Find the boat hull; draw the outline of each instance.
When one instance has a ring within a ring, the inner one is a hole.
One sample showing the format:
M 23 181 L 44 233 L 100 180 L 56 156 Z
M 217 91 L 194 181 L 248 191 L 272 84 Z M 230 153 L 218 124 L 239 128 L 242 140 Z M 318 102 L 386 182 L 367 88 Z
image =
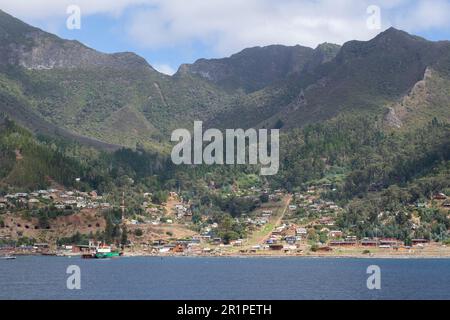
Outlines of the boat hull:
M 119 257 L 120 255 L 120 253 L 118 252 L 108 252 L 104 253 L 97 253 L 95 254 L 95 258 L 100 259 L 110 258 Z
M 4 256 L 6 257 L 1 257 L 1 259 L 6 260 L 14 260 L 17 258 L 14 256 Z

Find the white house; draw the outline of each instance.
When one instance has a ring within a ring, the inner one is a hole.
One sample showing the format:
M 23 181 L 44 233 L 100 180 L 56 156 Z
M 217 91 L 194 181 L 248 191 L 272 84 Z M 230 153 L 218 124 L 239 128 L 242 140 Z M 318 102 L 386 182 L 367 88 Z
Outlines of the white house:
M 305 228 L 297 228 L 296 231 L 296 235 L 302 236 L 306 236 L 307 234 L 307 229 Z

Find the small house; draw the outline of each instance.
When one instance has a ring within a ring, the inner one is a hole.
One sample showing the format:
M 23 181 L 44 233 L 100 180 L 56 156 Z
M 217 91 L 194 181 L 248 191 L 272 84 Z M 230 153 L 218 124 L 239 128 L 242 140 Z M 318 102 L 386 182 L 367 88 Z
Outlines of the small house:
M 429 240 L 425 239 L 412 239 L 412 243 L 413 245 L 417 245 L 421 244 L 421 245 L 429 243 Z
M 399 241 L 396 239 L 380 239 L 378 243 L 379 248 L 385 248 L 398 247 L 399 245 Z
M 321 246 L 317 248 L 316 251 L 319 252 L 329 252 L 333 250 L 331 247 L 327 246 Z
M 184 248 L 183 245 L 179 244 L 177 244 L 173 249 L 172 247 L 172 252 L 177 253 L 182 253 L 184 252 Z
M 16 198 L 24 198 L 28 197 L 28 194 L 26 193 L 17 193 L 15 194 Z
M 307 229 L 305 228 L 297 228 L 296 231 L 296 235 L 301 236 L 306 236 L 307 234 Z
M 433 198 L 433 199 L 438 200 L 446 200 L 447 198 L 445 194 L 443 193 L 438 193 L 434 195 Z
M 378 243 L 376 240 L 365 239 L 361 240 L 361 242 L 362 247 L 363 246 L 371 247 L 375 247 L 379 244 Z
M 339 230 L 333 230 L 329 232 L 328 235 L 331 238 L 342 238 L 343 236 L 343 232 Z
M 285 240 L 288 244 L 292 244 L 292 245 L 296 243 L 297 241 L 297 237 L 293 236 L 288 236 L 284 238 L 286 239 Z
M 270 244 L 269 247 L 270 250 L 279 251 L 283 250 L 284 246 L 281 244 Z

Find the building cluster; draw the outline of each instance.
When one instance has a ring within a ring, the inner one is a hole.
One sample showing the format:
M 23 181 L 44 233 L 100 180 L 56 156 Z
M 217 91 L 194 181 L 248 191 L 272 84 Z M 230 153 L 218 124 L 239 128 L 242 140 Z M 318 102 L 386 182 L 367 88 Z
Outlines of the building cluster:
M 58 210 L 72 210 L 88 208 L 89 209 L 106 209 L 111 208 L 111 204 L 104 200 L 103 196 L 98 195 L 96 191 L 89 192 L 73 191 L 63 191 L 56 189 L 48 189 L 46 190 L 39 190 L 29 193 L 24 192 L 12 194 L 8 194 L 3 197 L 0 197 L 0 210 L 4 209 L 12 210 L 26 208 L 30 209 L 37 208 L 44 206 L 52 206 Z

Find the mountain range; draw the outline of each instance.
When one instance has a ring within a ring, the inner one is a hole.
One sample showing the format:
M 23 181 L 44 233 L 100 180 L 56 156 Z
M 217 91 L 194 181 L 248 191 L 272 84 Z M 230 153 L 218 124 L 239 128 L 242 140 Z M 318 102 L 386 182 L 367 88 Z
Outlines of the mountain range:
M 249 48 L 224 59 L 201 59 L 192 64 L 182 65 L 174 76 L 168 76 L 158 72 L 140 56 L 129 52 L 110 54 L 101 53 L 76 41 L 65 40 L 36 28 L 0 11 L 0 110 L 18 123 L 36 133 L 64 137 L 86 145 L 113 151 L 123 146 L 132 147 L 141 146 L 166 151 L 171 131 L 176 128 L 192 126 L 194 120 L 204 121 L 209 127 L 228 128 L 280 128 L 285 131 L 332 119 L 341 114 L 352 113 L 374 115 L 388 129 L 404 129 L 428 122 L 435 118 L 447 122 L 450 118 L 450 41 L 434 42 L 391 28 L 369 41 L 350 41 L 341 46 L 325 42 L 314 49 L 306 47 L 277 45 Z

